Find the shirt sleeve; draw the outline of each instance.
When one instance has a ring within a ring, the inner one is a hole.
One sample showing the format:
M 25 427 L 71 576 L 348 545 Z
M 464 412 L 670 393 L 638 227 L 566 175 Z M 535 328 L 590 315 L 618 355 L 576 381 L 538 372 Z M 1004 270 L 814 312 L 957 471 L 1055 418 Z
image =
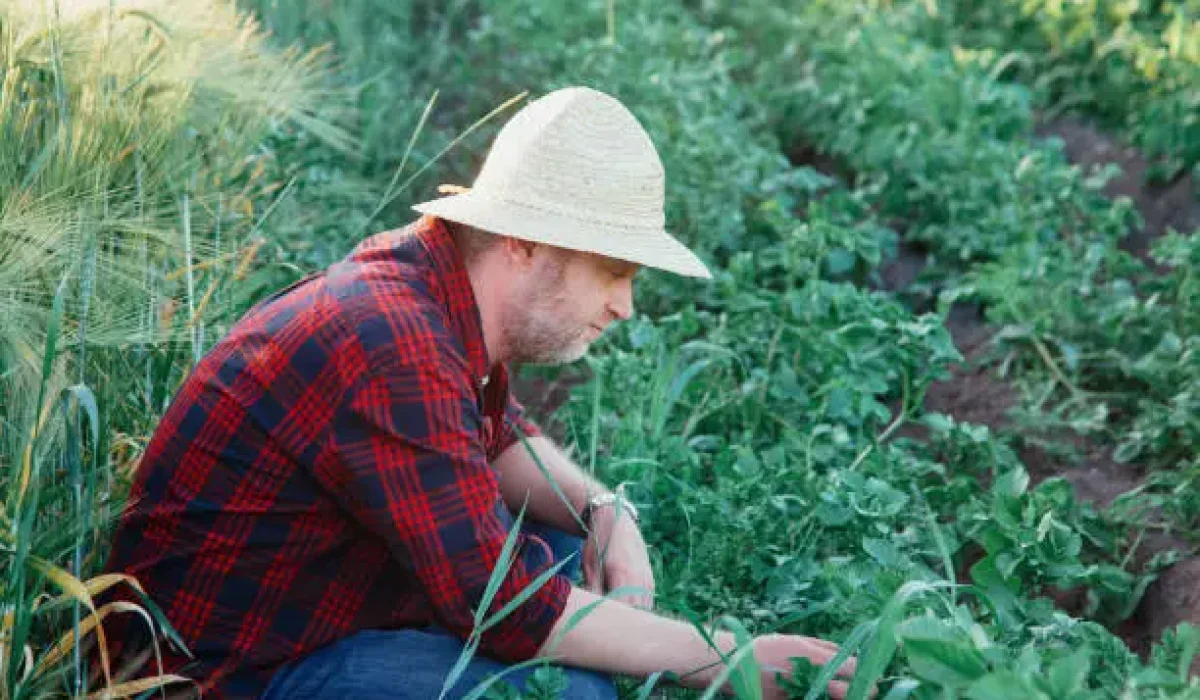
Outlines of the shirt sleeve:
M 318 478 L 366 528 L 385 540 L 395 556 L 416 574 L 441 624 L 463 639 L 475 628 L 474 611 L 478 609 L 513 523 L 499 492 L 497 477 L 488 463 L 481 433 L 483 418 L 466 363 L 455 344 L 425 316 L 418 319 L 378 319 L 358 324 L 363 356 L 342 358 L 343 363 L 363 362 L 366 368 L 339 405 L 318 470 Z M 483 653 L 509 663 L 534 657 L 562 613 L 571 588 L 567 578 L 555 574 L 480 638 Z M 483 620 L 519 597 L 552 562 L 545 544 L 519 532 L 511 564 Z M 414 328 L 395 328 L 395 323 L 410 323 Z

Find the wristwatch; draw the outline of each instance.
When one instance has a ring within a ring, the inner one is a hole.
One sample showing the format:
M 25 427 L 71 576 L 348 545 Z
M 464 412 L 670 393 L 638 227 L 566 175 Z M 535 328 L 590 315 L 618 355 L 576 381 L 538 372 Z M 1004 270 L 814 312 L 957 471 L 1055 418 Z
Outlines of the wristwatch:
M 620 512 L 628 514 L 636 524 L 640 524 L 640 516 L 635 506 L 625 495 L 623 485 L 618 487 L 616 493 L 609 492 L 590 496 L 581 514 L 581 519 L 585 527 L 590 531 L 594 513 L 598 508 L 609 506 L 618 507 Z

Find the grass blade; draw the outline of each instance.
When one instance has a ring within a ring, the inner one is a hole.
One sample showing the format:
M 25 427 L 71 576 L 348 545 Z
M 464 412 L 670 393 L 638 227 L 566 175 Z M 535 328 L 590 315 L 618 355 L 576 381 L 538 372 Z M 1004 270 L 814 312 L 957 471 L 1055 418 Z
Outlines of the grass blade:
M 864 641 L 877 627 L 876 621 L 866 621 L 856 626 L 848 636 L 845 641 L 840 644 L 838 653 L 824 665 L 806 694 L 804 700 L 815 700 L 825 693 L 828 685 L 835 677 L 842 665 L 860 648 Z M 855 675 L 862 673 L 862 666 L 860 665 Z
M 507 575 L 513 560 L 513 553 L 520 536 L 520 530 L 524 519 L 526 504 L 523 504 L 521 509 L 517 516 L 505 541 L 475 614 L 475 625 L 479 626 L 487 609 L 490 607 L 491 603 Z
M 540 574 L 507 603 L 503 608 L 494 614 L 484 622 L 480 629 L 480 634 L 485 632 L 503 619 L 527 600 L 535 593 L 567 563 L 572 559 L 573 555 L 555 563 Z
M 935 585 L 917 581 L 906 583 L 897 591 L 875 623 L 875 632 L 865 653 L 861 656 L 847 695 L 847 700 L 865 700 L 894 657 L 898 645 L 895 633 L 895 626 L 900 622 L 909 601 L 925 593 L 937 589 Z

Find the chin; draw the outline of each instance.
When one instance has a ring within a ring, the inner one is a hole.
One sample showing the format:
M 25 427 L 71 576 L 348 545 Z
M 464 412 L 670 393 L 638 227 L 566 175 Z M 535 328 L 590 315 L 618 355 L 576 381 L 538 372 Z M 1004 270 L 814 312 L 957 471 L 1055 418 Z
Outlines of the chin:
M 590 343 L 585 342 L 555 352 L 542 355 L 526 360 L 533 364 L 550 365 L 552 366 L 570 364 L 582 358 L 590 347 Z

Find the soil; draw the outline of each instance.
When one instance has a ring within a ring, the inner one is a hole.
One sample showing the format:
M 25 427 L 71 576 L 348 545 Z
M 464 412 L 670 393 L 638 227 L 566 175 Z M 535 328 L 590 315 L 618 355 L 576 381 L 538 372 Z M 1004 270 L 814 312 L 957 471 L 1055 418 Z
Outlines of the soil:
M 1103 191 L 1110 198 L 1129 197 L 1144 219 L 1144 227 L 1123 241 L 1124 249 L 1145 258 L 1151 241 L 1172 228 L 1181 233 L 1190 233 L 1200 229 L 1200 201 L 1197 197 L 1197 184 L 1186 170 L 1172 182 L 1159 186 L 1148 183 L 1146 177 L 1149 163 L 1137 149 L 1121 143 L 1075 117 L 1061 117 L 1039 124 L 1034 133 L 1041 138 L 1053 137 L 1061 139 L 1065 153 L 1070 161 L 1083 167 L 1086 172 L 1110 162 L 1121 167 L 1121 174 L 1109 181 Z
M 1200 578 L 1200 557 L 1193 556 L 1176 564 L 1162 574 L 1146 592 L 1143 602 L 1129 622 L 1136 629 L 1134 643 L 1140 643 L 1142 648 L 1147 648 L 1167 630 L 1185 621 L 1195 624 L 1200 620 L 1200 587 L 1197 583 Z M 1196 658 L 1191 665 L 1191 676 L 1200 676 L 1200 658 Z M 1139 648 L 1131 643 L 1132 648 Z

